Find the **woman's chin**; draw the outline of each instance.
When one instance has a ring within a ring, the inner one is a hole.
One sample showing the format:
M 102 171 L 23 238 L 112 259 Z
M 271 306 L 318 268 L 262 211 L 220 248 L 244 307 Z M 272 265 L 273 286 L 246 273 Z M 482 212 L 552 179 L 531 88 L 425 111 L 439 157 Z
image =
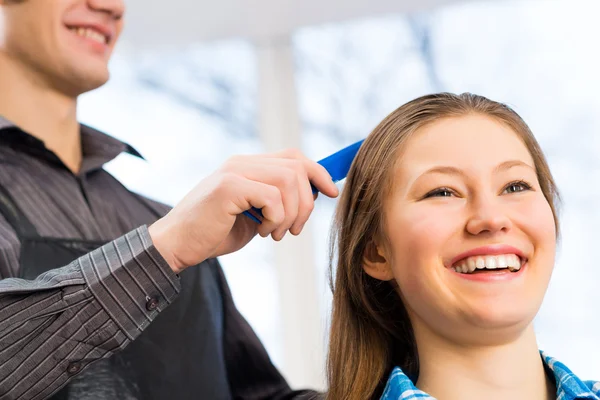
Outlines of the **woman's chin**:
M 533 320 L 537 312 L 537 308 L 526 309 L 521 306 L 506 304 L 503 305 L 475 307 L 462 314 L 463 320 L 459 325 L 463 326 L 465 331 L 474 333 L 478 340 L 483 340 L 487 337 L 492 340 L 496 340 L 503 337 L 518 335 L 527 329 Z

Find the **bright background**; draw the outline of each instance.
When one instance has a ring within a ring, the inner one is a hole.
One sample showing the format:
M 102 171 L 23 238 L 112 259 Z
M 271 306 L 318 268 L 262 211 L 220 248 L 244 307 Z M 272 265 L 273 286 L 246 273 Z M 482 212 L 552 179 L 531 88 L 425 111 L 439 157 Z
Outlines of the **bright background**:
M 529 123 L 545 151 L 563 196 L 562 239 L 556 268 L 546 300 L 536 322 L 540 347 L 563 361 L 584 378 L 600 379 L 597 309 L 600 302 L 600 274 L 593 250 L 598 245 L 600 220 L 600 135 L 600 60 L 598 47 L 600 2 L 590 0 L 449 1 L 399 0 L 259 1 L 223 0 L 221 5 L 199 0 L 129 0 L 129 27 L 111 65 L 112 79 L 107 86 L 83 97 L 80 109 L 81 120 L 132 144 L 148 159 L 144 162 L 124 154 L 107 167 L 131 189 L 172 205 L 231 155 L 275 150 L 293 145 L 316 160 L 367 135 L 382 118 L 406 101 L 434 91 L 473 92 L 510 104 Z M 274 361 L 294 387 L 324 388 L 324 365 L 330 296 L 326 280 L 329 229 L 335 202 L 321 197 L 304 235 L 277 243 L 258 238 L 241 252 L 221 258 L 237 304 L 262 339 Z

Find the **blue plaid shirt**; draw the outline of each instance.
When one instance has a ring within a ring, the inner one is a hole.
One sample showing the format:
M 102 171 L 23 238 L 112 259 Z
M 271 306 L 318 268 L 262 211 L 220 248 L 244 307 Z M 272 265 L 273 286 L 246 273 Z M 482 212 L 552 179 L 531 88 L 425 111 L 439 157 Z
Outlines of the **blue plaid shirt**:
M 545 363 L 554 374 L 557 388 L 557 400 L 573 400 L 577 399 L 596 400 L 600 400 L 600 382 L 590 381 L 582 381 L 562 363 L 547 355 L 541 351 L 542 357 Z M 405 400 L 422 399 L 435 400 L 435 398 L 418 389 L 400 368 L 396 367 L 391 373 L 383 394 L 380 400 Z

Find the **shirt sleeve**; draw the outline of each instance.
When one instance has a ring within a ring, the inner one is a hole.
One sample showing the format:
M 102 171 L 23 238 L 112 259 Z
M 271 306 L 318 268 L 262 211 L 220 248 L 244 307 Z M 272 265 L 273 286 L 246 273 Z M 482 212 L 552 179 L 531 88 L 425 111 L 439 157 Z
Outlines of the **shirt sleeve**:
M 14 278 L 0 280 L 0 399 L 45 399 L 58 390 L 83 369 L 97 360 L 108 357 L 124 348 L 140 334 L 177 296 L 181 288 L 179 279 L 153 245 L 145 225 L 60 268 L 52 270 L 31 281 Z
M 235 305 L 225 277 L 221 267 L 219 265 L 219 283 L 223 299 L 224 321 L 224 349 L 228 378 L 233 398 L 243 400 L 311 400 L 324 399 L 323 395 L 311 390 L 292 390 L 281 374 L 273 364 L 266 350 L 249 324 L 241 314 Z M 217 260 L 209 260 L 214 263 L 218 263 Z

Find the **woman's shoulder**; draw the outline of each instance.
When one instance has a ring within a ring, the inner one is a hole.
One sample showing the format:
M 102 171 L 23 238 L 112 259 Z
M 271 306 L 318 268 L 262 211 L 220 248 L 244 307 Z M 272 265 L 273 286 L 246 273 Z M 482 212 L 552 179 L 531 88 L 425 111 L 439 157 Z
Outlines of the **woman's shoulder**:
M 599 397 L 600 397 L 600 381 L 596 381 L 588 380 L 587 381 L 583 381 L 583 382 L 590 390 L 593 394 Z
M 401 399 L 405 400 L 420 399 L 433 399 L 433 397 L 417 388 L 412 381 L 403 371 L 400 367 L 395 367 L 389 375 L 386 386 L 380 400 L 392 400 Z
M 595 399 L 600 399 L 600 382 L 591 380 L 582 380 L 563 363 L 555 358 L 548 355 L 545 352 L 541 351 L 542 358 L 547 368 L 553 373 L 556 383 L 558 398 L 591 398 L 588 396 L 593 395 Z M 564 393 L 564 397 L 559 396 Z

